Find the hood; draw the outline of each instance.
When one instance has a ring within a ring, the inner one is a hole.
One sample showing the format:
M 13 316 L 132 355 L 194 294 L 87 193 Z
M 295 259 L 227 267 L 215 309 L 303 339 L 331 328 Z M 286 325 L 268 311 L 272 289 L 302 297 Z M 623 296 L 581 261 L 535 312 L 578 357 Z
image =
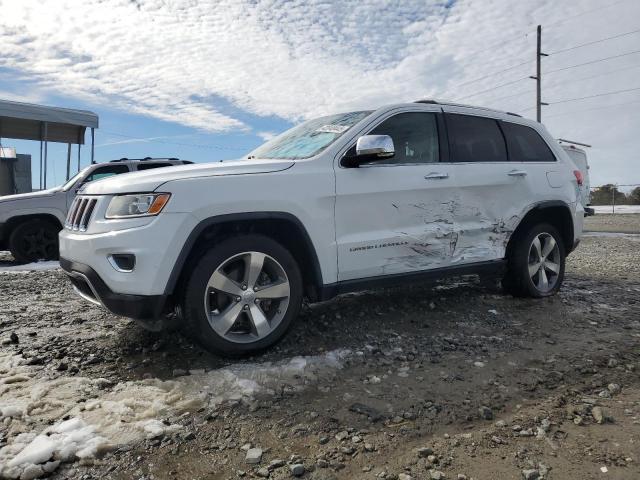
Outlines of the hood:
M 0 203 L 5 202 L 21 200 L 26 200 L 36 198 L 41 198 L 51 196 L 62 189 L 59 187 L 54 188 L 35 192 L 0 196 Z
M 285 170 L 293 166 L 295 162 L 290 160 L 274 160 L 243 159 L 220 162 L 174 166 L 118 175 L 90 183 L 79 193 L 88 194 L 113 194 L 147 192 L 156 190 L 163 184 L 171 181 L 205 177 L 268 173 Z

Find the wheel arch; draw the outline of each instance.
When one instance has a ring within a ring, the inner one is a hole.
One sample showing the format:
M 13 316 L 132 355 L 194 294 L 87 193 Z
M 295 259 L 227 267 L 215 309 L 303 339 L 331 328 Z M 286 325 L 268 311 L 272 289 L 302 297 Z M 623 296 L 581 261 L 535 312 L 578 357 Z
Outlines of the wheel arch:
M 37 219 L 50 222 L 57 226 L 61 230 L 63 226 L 59 219 L 56 215 L 49 213 L 36 213 L 32 214 L 25 214 L 12 217 L 5 222 L 5 235 L 7 239 L 13 230 L 19 225 L 32 220 Z
M 206 246 L 210 244 L 216 238 L 222 238 L 237 234 L 259 233 L 272 238 L 289 250 L 299 264 L 304 284 L 304 295 L 313 300 L 318 299 L 323 283 L 321 268 L 315 248 L 307 231 L 302 222 L 295 216 L 286 212 L 254 212 L 250 213 L 226 214 L 208 218 L 199 222 L 189 235 L 180 252 L 169 277 L 165 290 L 165 294 L 172 295 L 186 282 L 186 277 L 192 266 Z
M 510 253 L 519 237 L 522 234 L 534 225 L 545 222 L 550 224 L 557 228 L 562 237 L 567 256 L 574 249 L 574 230 L 573 217 L 569 205 L 562 201 L 556 200 L 553 201 L 544 201 L 533 205 L 523 217 L 520 221 L 508 240 L 506 251 L 506 257 L 508 258 Z

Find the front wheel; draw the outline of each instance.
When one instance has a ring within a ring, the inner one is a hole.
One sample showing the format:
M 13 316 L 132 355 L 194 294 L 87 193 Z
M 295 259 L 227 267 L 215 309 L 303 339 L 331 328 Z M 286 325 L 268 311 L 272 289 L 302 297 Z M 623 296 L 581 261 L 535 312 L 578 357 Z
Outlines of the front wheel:
M 192 271 L 185 290 L 182 303 L 186 328 L 191 335 L 210 351 L 224 355 L 237 356 L 255 353 L 270 347 L 281 339 L 299 313 L 303 294 L 300 270 L 293 256 L 282 246 L 270 238 L 259 235 L 245 235 L 226 239 L 215 245 L 200 258 Z
M 524 233 L 515 238 L 515 244 L 508 258 L 508 271 L 503 281 L 503 285 L 507 291 L 517 296 L 521 296 L 539 298 L 553 295 L 559 290 L 564 278 L 566 254 L 562 238 L 556 228 L 549 224 L 540 224 L 534 226 Z

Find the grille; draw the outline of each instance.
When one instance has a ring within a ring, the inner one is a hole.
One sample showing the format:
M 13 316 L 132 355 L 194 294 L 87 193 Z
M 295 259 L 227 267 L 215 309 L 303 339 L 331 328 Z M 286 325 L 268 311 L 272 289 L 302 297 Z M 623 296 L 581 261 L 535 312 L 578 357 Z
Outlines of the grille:
M 97 198 L 87 197 L 82 197 L 78 196 L 74 201 L 68 213 L 65 224 L 65 228 L 76 231 L 86 231 L 88 225 L 97 202 Z

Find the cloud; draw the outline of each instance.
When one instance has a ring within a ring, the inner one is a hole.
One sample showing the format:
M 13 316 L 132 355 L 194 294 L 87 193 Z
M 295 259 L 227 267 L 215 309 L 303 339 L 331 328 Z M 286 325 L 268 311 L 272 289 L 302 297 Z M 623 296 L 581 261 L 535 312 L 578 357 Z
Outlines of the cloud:
M 279 132 L 265 131 L 258 131 L 257 133 L 256 131 L 256 135 L 265 141 L 268 141 L 274 138 L 278 133 Z
M 447 0 L 363 0 L 356 3 L 324 0 L 171 0 L 48 0 L 0 0 L 0 66 L 21 72 L 43 90 L 71 95 L 81 101 L 174 122 L 206 132 L 250 131 L 252 127 L 244 116 L 277 116 L 293 122 L 318 115 L 428 97 L 458 99 L 532 115 L 534 84 L 527 76 L 534 74 L 535 24 L 544 23 L 543 47 L 551 52 L 637 28 L 640 4 L 632 0 L 604 4 L 595 0 L 560 2 L 549 0 Z M 629 69 L 608 76 L 608 71 L 640 64 L 640 55 L 632 55 L 544 76 L 545 100 L 550 102 L 636 86 L 637 70 Z M 588 113 L 588 121 L 578 122 L 563 111 L 604 105 L 610 98 L 545 107 L 553 133 L 596 144 L 633 140 L 640 123 L 639 113 L 629 113 L 622 132 L 611 132 L 606 111 Z M 636 49 L 640 36 L 635 34 L 544 58 L 544 69 L 549 70 Z M 629 153 L 610 149 L 608 161 L 621 162 Z M 612 103 L 637 99 L 637 92 L 611 97 Z M 594 158 L 603 162 L 601 151 Z

